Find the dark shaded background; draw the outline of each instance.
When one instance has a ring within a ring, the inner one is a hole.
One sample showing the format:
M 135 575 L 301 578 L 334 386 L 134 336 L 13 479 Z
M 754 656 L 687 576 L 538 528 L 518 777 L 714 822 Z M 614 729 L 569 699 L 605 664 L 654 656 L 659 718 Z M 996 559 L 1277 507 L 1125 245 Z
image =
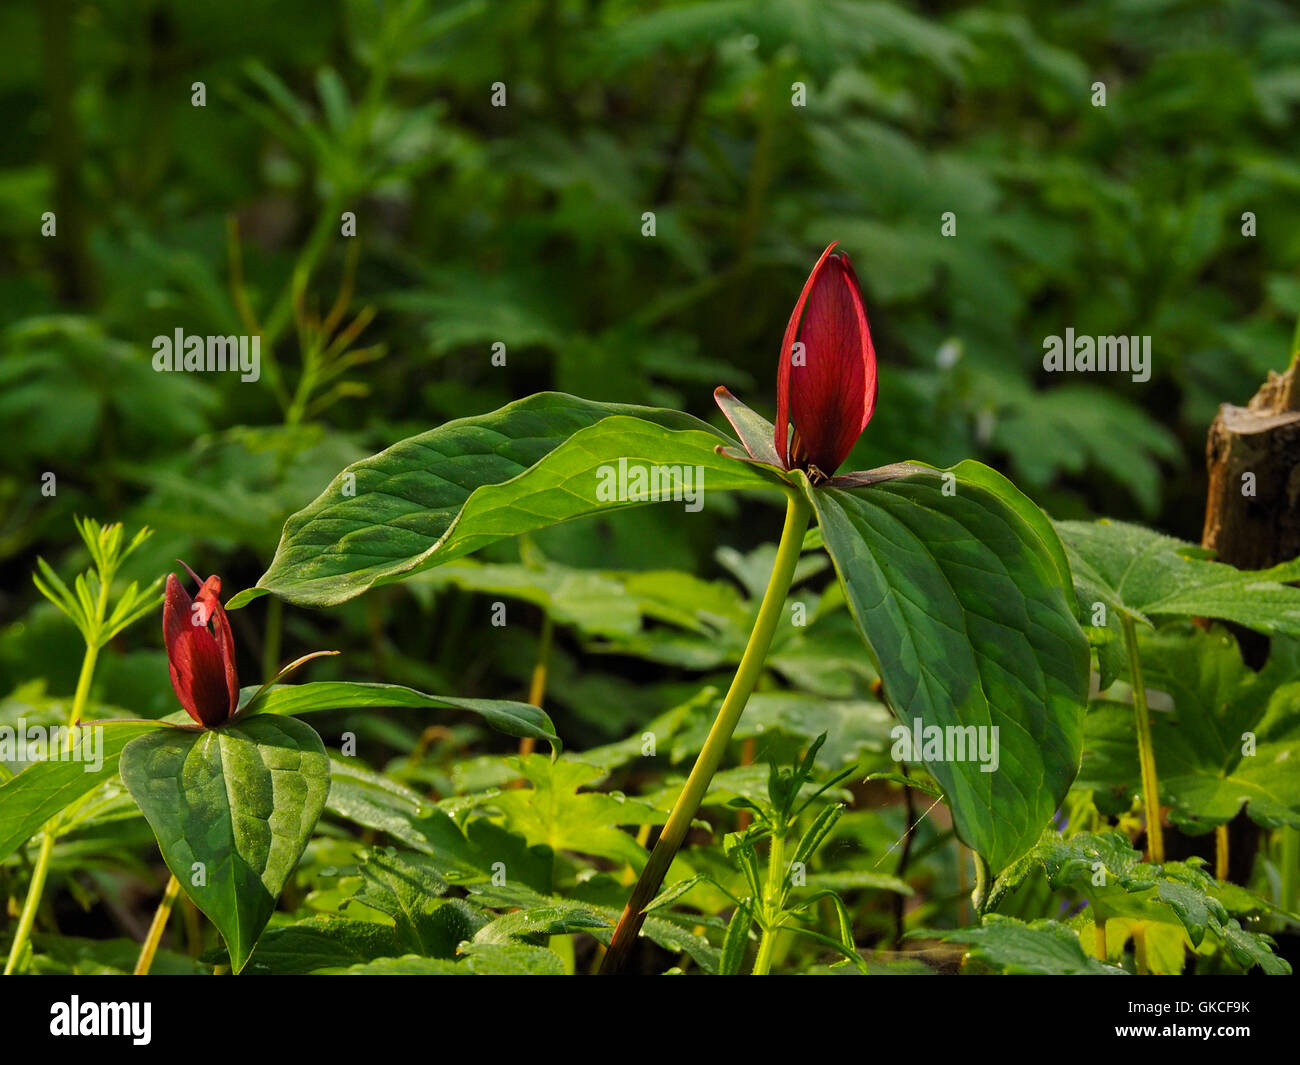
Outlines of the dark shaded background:
M 711 390 L 721 382 L 770 416 L 778 339 L 801 281 L 825 242 L 840 239 L 862 278 L 882 374 L 878 411 L 851 464 L 978 457 L 1004 471 L 1054 516 L 1124 516 L 1197 540 L 1204 503 L 1204 434 L 1219 402 L 1245 402 L 1269 370 L 1284 368 L 1300 303 L 1299 19 L 1283 2 L 880 3 L 719 0 L 688 5 L 548 0 L 514 3 L 83 3 L 49 0 L 0 10 L 0 316 L 0 410 L 6 447 L 0 486 L 0 693 L 42 676 L 52 691 L 71 691 L 81 654 L 75 631 L 35 594 L 28 577 L 39 552 L 65 572 L 83 563 L 73 513 L 157 529 L 132 571 L 150 579 L 174 557 L 225 575 L 228 592 L 253 583 L 271 556 L 285 517 L 314 497 L 343 465 L 416 431 L 550 387 L 600 399 L 671 405 L 713 418 Z M 320 645 L 349 647 L 349 674 L 500 695 L 525 682 L 529 655 L 489 649 L 455 592 L 437 608 L 394 587 L 326 615 L 287 610 L 282 658 Z M 716 542 L 748 546 L 774 538 L 780 517 L 760 503 L 711 500 L 703 518 L 655 508 L 554 530 L 538 544 L 557 560 L 601 567 L 675 566 L 710 576 Z M 263 333 L 263 380 L 153 373 L 150 341 L 179 328 L 197 334 Z M 1081 335 L 1150 334 L 1153 378 L 1043 374 L 1042 340 L 1071 326 Z M 151 714 L 171 706 L 157 635 L 145 625 L 96 674 L 101 699 Z M 235 615 L 246 674 L 261 655 L 266 602 Z M 319 352 L 361 313 L 363 328 L 343 339 L 329 368 Z M 357 213 L 357 238 L 338 235 L 343 210 Z M 41 237 L 41 214 L 57 212 L 58 237 Z M 942 212 L 956 212 L 957 236 L 940 236 Z M 345 311 L 318 331 L 343 286 Z M 57 496 L 41 496 L 43 472 L 57 474 Z M 492 107 L 493 82 L 505 83 L 508 107 Z M 507 367 L 491 366 L 493 343 L 507 345 Z M 206 108 L 191 106 L 191 85 L 206 84 Z M 641 235 L 644 211 L 656 212 L 656 236 Z M 1244 211 L 1256 214 L 1257 236 L 1242 236 Z M 1094 82 L 1105 83 L 1106 107 L 1092 106 Z M 806 107 L 792 106 L 793 83 L 806 86 Z

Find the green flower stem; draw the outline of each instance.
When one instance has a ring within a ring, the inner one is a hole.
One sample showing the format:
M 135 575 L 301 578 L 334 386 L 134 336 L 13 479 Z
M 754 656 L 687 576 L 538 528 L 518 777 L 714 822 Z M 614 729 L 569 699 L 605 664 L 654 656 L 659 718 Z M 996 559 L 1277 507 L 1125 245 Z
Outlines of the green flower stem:
M 767 975 L 770 971 L 773 949 L 779 928 L 776 921 L 780 913 L 784 886 L 784 838 L 775 831 L 771 837 L 767 879 L 764 892 L 765 927 L 762 934 L 752 975 Z
M 543 617 L 539 635 L 538 650 L 530 685 L 528 701 L 537 708 L 542 708 L 547 686 L 550 657 L 554 631 L 554 621 L 547 612 Z M 519 749 L 520 758 L 534 753 L 536 741 L 534 737 L 525 737 L 520 740 Z
M 745 650 L 722 705 L 686 783 L 635 886 L 614 933 L 600 970 L 602 974 L 614 974 L 623 966 L 644 920 L 644 908 L 655 897 L 717 770 L 750 695 L 762 673 L 763 663 L 784 606 L 801 552 L 804 535 L 811 517 L 811 506 L 797 490 L 791 488 L 783 531 L 773 570 Z
M 1289 912 L 1294 912 L 1297 905 L 1297 883 L 1300 879 L 1300 830 L 1285 825 L 1281 830 L 1281 893 L 1280 906 Z
M 1134 928 L 1133 933 L 1134 961 L 1136 973 L 1140 975 L 1149 975 L 1149 962 L 1148 958 L 1145 927 L 1139 926 Z
M 1229 876 L 1230 851 L 1229 827 L 1227 823 L 1215 827 L 1215 877 L 1222 881 L 1227 881 Z
M 173 874 L 169 879 L 162 898 L 153 919 L 134 970 L 134 975 L 144 975 L 148 974 L 174 904 L 180 892 L 180 883 Z
M 1127 613 L 1122 613 L 1121 617 L 1130 669 L 1137 724 L 1137 738 L 1146 822 L 1149 861 L 1159 864 L 1164 862 L 1164 854 L 1158 785 L 1149 711 L 1137 643 L 1135 623 Z
M 44 890 L 54 846 L 56 825 L 47 822 L 25 901 L 4 970 L 4 976 L 13 974 L 29 938 Z M 87 645 L 68 721 L 70 743 L 71 727 L 82 719 L 98 655 L 98 632 Z M 105 581 L 100 592 L 97 621 L 101 622 L 106 610 L 108 589 Z
M 971 903 L 974 916 L 976 920 L 981 920 L 984 915 L 988 903 L 990 886 L 989 868 L 987 862 L 979 852 L 972 850 L 972 855 L 976 881 L 971 897 Z
M 48 830 L 43 837 L 25 901 L 4 971 L 5 976 L 13 974 L 30 935 L 34 920 L 43 892 L 53 848 L 54 838 L 52 830 Z

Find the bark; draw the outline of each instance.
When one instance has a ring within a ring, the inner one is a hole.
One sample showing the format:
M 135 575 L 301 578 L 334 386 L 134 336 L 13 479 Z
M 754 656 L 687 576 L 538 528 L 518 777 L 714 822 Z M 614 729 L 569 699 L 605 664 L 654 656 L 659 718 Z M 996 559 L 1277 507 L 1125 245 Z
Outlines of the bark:
M 1219 560 L 1242 569 L 1265 569 L 1300 556 L 1300 355 L 1282 375 L 1271 371 L 1267 380 L 1245 407 L 1223 404 L 1208 433 L 1207 456 L 1209 483 L 1202 546 L 1214 550 Z M 1229 823 L 1229 880 L 1242 884 L 1248 879 L 1259 847 L 1261 830 L 1242 813 Z M 1214 835 L 1190 837 L 1172 831 L 1167 838 L 1168 857 L 1184 858 L 1196 853 L 1214 865 Z M 1255 670 L 1263 667 L 1269 652 L 1269 638 L 1255 631 L 1232 625 L 1245 662 Z
M 1284 374 L 1270 372 L 1268 380 L 1244 408 L 1224 403 L 1210 429 L 1207 444 L 1209 485 L 1202 545 L 1215 551 L 1219 559 L 1242 569 L 1263 569 L 1300 556 L 1300 358 Z

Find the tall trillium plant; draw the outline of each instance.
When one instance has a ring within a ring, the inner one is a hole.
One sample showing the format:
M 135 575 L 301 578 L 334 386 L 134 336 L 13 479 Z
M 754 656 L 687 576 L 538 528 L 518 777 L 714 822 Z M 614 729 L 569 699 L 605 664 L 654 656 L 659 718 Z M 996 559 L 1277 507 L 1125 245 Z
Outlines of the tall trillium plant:
M 999 473 L 970 460 L 943 471 L 914 461 L 846 474 L 837 472 L 872 417 L 877 397 L 876 359 L 863 302 L 849 259 L 832 245 L 819 257 L 796 303 L 781 343 L 775 426 L 720 387 L 715 396 L 737 438 L 679 411 L 589 401 L 555 392 L 533 395 L 490 414 L 456 420 L 397 444 L 342 471 L 322 495 L 288 521 L 272 564 L 256 586 L 234 598 L 233 607 L 270 592 L 297 603 L 328 607 L 513 536 L 581 517 L 652 502 L 658 495 L 602 491 L 608 470 L 629 465 L 692 468 L 708 489 L 780 492 L 787 510 L 776 560 L 743 657 L 695 766 L 637 880 L 606 957 L 604 971 L 617 971 L 706 793 L 762 669 L 810 523 L 815 518 L 893 712 L 911 729 L 984 729 L 998 748 L 996 765 L 914 752 L 941 786 L 959 837 L 997 871 L 1027 853 L 1056 811 L 1079 767 L 1089 659 L 1065 552 L 1048 518 Z

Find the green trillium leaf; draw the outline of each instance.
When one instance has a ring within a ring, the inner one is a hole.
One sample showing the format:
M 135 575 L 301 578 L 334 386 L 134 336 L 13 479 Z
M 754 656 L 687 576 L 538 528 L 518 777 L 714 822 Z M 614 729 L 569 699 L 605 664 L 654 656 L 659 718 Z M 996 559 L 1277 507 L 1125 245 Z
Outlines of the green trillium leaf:
M 354 708 L 460 709 L 481 715 L 492 728 L 507 735 L 545 740 L 558 750 L 559 741 L 549 716 L 533 705 L 509 700 L 465 699 L 450 696 L 430 695 L 400 685 L 360 682 L 323 681 L 269 688 L 252 700 L 247 695 L 259 689 L 244 689 L 241 693 L 241 708 L 238 719 L 243 720 L 263 715 L 296 715 L 317 711 Z
M 1000 870 L 1030 849 L 1061 803 L 1079 766 L 1089 669 L 1088 644 L 1077 622 L 1068 563 L 1048 519 L 1001 475 L 970 460 L 948 471 L 932 470 L 850 491 L 831 487 L 807 488 L 854 617 L 875 657 L 888 699 L 912 736 L 936 725 L 955 740 L 939 759 L 917 752 L 946 795 L 959 837 Z M 989 752 L 996 734 L 996 762 L 955 746 L 957 738 L 972 749 L 982 736 Z
M 403 441 L 342 471 L 318 499 L 288 520 L 273 562 L 256 587 L 240 593 L 227 604 L 233 609 L 268 591 L 299 604 L 333 606 L 381 585 L 465 555 L 495 541 L 600 512 L 666 499 L 646 480 L 648 498 L 638 497 L 638 477 L 673 468 L 690 472 L 692 482 L 677 481 L 676 505 L 695 505 L 686 493 L 769 488 L 781 482 L 769 471 L 719 455 L 716 448 L 733 442 L 706 423 L 676 411 L 588 401 L 557 393 L 541 393 L 489 414 L 457 420 Z
M 82 729 L 98 729 L 93 760 L 48 760 L 36 762 L 0 786 L 0 861 L 12 854 L 62 810 L 116 774 L 121 753 L 131 740 L 174 725 L 190 725 L 190 717 L 180 711 L 158 721 L 112 720 L 86 723 Z M 320 710 L 362 708 L 458 709 L 481 715 L 490 726 L 506 735 L 544 740 L 558 749 L 559 742 L 549 716 L 531 704 L 507 700 L 471 699 L 425 694 L 403 686 L 373 683 L 317 682 L 265 689 L 248 685 L 240 694 L 240 719 L 266 714 L 295 715 Z
M 242 721 L 220 729 L 200 731 L 167 729 L 133 739 L 123 750 L 120 763 L 121 776 L 154 831 L 167 866 L 196 905 L 213 921 L 225 940 L 234 972 L 244 967 L 305 847 L 324 807 L 329 788 L 329 760 L 316 731 L 297 719 L 267 716 Z

